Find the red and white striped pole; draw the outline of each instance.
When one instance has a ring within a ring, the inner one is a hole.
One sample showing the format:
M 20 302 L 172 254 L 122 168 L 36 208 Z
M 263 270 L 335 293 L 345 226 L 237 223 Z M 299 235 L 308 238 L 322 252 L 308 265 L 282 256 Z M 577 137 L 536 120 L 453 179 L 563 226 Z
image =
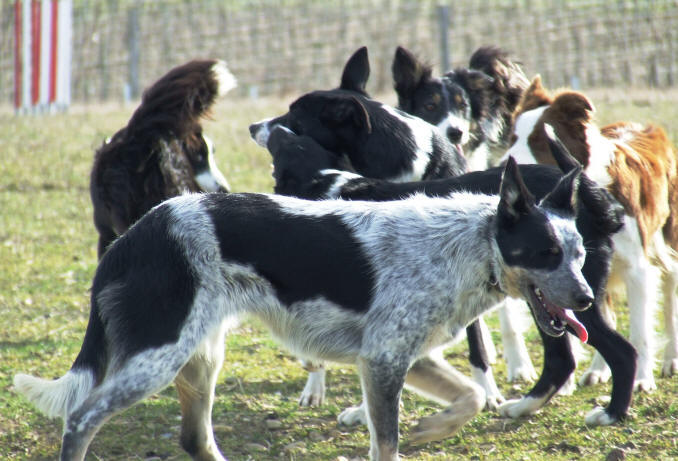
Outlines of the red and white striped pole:
M 18 113 L 32 113 L 57 110 L 65 110 L 70 104 L 70 91 L 72 32 L 72 0 L 16 0 L 14 9 L 15 17 L 15 108 Z

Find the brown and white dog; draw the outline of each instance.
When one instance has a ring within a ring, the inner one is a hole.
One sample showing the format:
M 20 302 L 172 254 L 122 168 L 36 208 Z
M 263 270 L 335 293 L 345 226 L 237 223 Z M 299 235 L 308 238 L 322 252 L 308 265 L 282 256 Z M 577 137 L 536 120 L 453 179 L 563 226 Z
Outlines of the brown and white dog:
M 621 282 L 625 284 L 630 316 L 630 340 L 638 352 L 638 364 L 634 389 L 648 391 L 656 388 L 653 371 L 656 337 L 654 322 L 659 279 L 662 285 L 665 326 L 668 339 L 663 358 L 662 375 L 678 374 L 677 298 L 678 274 L 678 189 L 676 150 L 661 127 L 651 124 L 644 126 L 629 122 L 619 122 L 599 128 L 593 121 L 594 106 L 588 98 L 579 92 L 563 90 L 550 95 L 543 87 L 538 75 L 528 88 L 514 114 L 514 130 L 511 147 L 505 156 L 514 156 L 520 163 L 555 163 L 551 155 L 544 128 L 545 123 L 551 125 L 562 142 L 584 167 L 587 174 L 605 186 L 624 207 L 626 213 L 625 228 L 613 238 L 616 248 L 609 288 Z M 609 371 L 601 357 L 596 355 L 590 368 L 579 381 L 583 385 L 606 381 L 609 377 Z M 614 322 L 612 314 L 608 312 L 609 321 Z M 658 276 L 657 269 L 661 270 L 662 278 Z

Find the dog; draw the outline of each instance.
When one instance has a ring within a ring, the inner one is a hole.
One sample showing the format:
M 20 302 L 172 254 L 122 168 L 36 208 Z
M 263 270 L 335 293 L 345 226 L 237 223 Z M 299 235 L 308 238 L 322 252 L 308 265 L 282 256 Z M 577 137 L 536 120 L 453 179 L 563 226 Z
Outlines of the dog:
M 436 440 L 450 435 L 483 408 L 483 394 L 476 384 L 445 363 L 426 358 L 426 352 L 453 337 L 506 294 L 529 298 L 535 319 L 546 335 L 562 336 L 566 325 L 581 327 L 570 310 L 585 311 L 595 298 L 582 273 L 586 252 L 575 222 L 580 170 L 571 171 L 538 204 L 524 185 L 514 160 L 507 161 L 498 195 L 455 193 L 440 199 L 419 194 L 405 200 L 381 202 L 331 200 L 309 201 L 276 195 L 252 194 L 189 194 L 171 199 L 154 208 L 111 245 L 98 266 L 92 286 L 90 319 L 80 353 L 69 371 L 56 382 L 17 374 L 13 384 L 45 413 L 64 418 L 61 460 L 82 460 L 94 435 L 108 418 L 175 382 L 178 388 L 182 412 L 181 446 L 196 460 L 223 460 L 212 434 L 211 409 L 217 375 L 223 359 L 225 324 L 245 314 L 256 316 L 299 357 L 357 363 L 368 411 L 371 459 L 398 460 L 398 416 L 400 395 L 405 382 L 451 404 L 445 411 L 421 420 L 414 433 L 414 441 Z
M 404 47 L 397 47 L 392 64 L 394 87 L 398 97 L 398 108 L 438 126 L 452 142 L 461 144 L 471 171 L 484 170 L 490 165 L 491 153 L 502 152 L 507 148 L 512 113 L 529 82 L 519 64 L 512 61 L 506 51 L 496 47 L 486 46 L 477 49 L 471 57 L 469 67 L 451 70 L 439 78 L 432 76 L 432 67 L 424 63 Z M 525 308 L 523 301 L 507 298 L 497 311 L 499 315 L 509 382 L 534 380 L 537 376 L 521 332 L 520 315 Z M 486 343 L 491 356 L 497 354 L 493 350 L 493 343 L 488 335 Z
M 434 126 L 420 119 L 370 99 L 365 89 L 370 71 L 367 47 L 361 47 L 350 57 L 344 67 L 339 88 L 328 91 L 317 91 L 306 94 L 290 105 L 290 110 L 284 115 L 263 120 L 250 126 L 250 134 L 257 143 L 265 147 L 271 131 L 277 126 L 282 126 L 309 137 L 334 152 L 343 169 L 356 171 L 365 177 L 387 179 L 396 182 L 457 176 L 467 170 L 466 160 L 459 146 L 446 140 Z M 495 409 L 505 401 L 497 386 L 490 366 L 491 356 L 496 355 L 489 333 L 480 318 L 478 324 L 471 324 L 467 330 L 471 363 L 475 379 L 486 391 L 488 409 Z M 516 321 L 503 314 L 503 338 L 506 345 L 509 374 L 526 380 L 536 376 L 521 336 L 508 326 Z M 305 362 L 304 366 L 310 373 L 299 400 L 301 406 L 313 406 L 322 404 L 325 394 L 325 370 L 322 364 Z
M 236 86 L 236 80 L 222 60 L 195 60 L 172 69 L 144 92 L 141 103 L 125 127 L 119 130 L 96 151 L 90 179 L 90 192 L 94 210 L 93 217 L 95 226 L 99 234 L 98 253 L 99 259 L 113 240 L 123 233 L 145 213 L 165 199 L 187 192 L 218 191 L 229 192 L 229 184 L 215 164 L 212 141 L 202 133 L 201 119 L 207 116 L 214 102 Z
M 501 169 L 497 168 L 446 179 L 405 183 L 397 183 L 366 178 L 351 172 L 342 171 L 336 155 L 327 151 L 308 137 L 297 135 L 278 126 L 271 134 L 268 145 L 273 158 L 276 193 L 315 200 L 335 199 L 384 201 L 402 199 L 418 192 L 440 197 L 456 191 L 497 193 L 500 182 Z M 591 310 L 576 314 L 588 331 L 588 343 L 600 351 L 611 365 L 614 377 L 611 401 L 606 409 L 594 408 L 584 419 L 588 425 L 607 425 L 622 420 L 627 414 L 631 399 L 636 356 L 635 348 L 603 321 L 600 308 L 605 296 L 605 286 L 613 252 L 612 236 L 622 228 L 623 210 L 609 193 L 582 174 L 578 197 L 579 203 L 577 225 L 586 245 L 587 257 L 583 273 L 596 296 Z M 535 412 L 549 400 L 568 380 L 576 365 L 568 342 L 563 338 L 552 338 L 542 333 L 545 353 L 542 375 L 535 386 L 521 399 L 507 402 L 499 407 L 500 414 L 510 417 L 516 417 Z M 530 191 L 541 199 L 562 177 L 562 173 L 553 167 L 541 165 L 520 165 L 521 174 Z M 561 170 L 567 172 L 580 166 L 556 139 L 548 141 Z M 339 416 L 340 423 L 353 424 L 364 420 L 364 411 L 353 406 Z M 584 340 L 579 330 L 578 336 Z
M 620 122 L 598 128 L 593 120 L 594 104 L 581 92 L 564 90 L 551 95 L 542 85 L 541 78 L 537 75 L 525 93 L 514 115 L 515 121 L 512 146 L 507 153 L 523 163 L 553 163 L 547 148 L 542 127 L 545 122 L 552 125 L 557 135 L 585 169 L 588 175 L 607 189 L 624 207 L 626 214 L 624 231 L 614 237 L 616 249 L 611 278 L 612 285 L 625 285 L 630 315 L 630 340 L 639 352 L 638 368 L 634 386 L 637 390 L 651 391 L 656 388 L 653 372 L 656 349 L 654 321 L 657 304 L 656 294 L 658 287 L 657 267 L 662 273 L 663 308 L 668 339 L 663 358 L 662 375 L 668 376 L 678 374 L 678 335 L 676 324 L 678 313 L 676 290 L 678 283 L 678 187 L 676 151 L 662 128 L 653 124 L 643 125 L 627 122 Z M 596 354 L 590 368 L 580 379 L 581 385 L 589 385 L 609 380 L 609 371 L 600 357 Z M 612 314 L 606 316 L 613 323 Z
M 459 146 L 450 142 L 433 126 L 423 120 L 371 99 L 364 89 L 370 72 L 367 48 L 363 46 L 351 56 L 345 65 L 339 88 L 326 91 L 314 91 L 303 95 L 291 104 L 287 113 L 277 117 L 256 122 L 249 127 L 252 138 L 262 147 L 266 147 L 268 136 L 275 126 L 285 126 L 298 134 L 310 136 L 325 148 L 347 158 L 355 170 L 364 176 L 398 181 L 406 181 L 447 177 L 462 174 L 467 170 L 466 160 Z
M 327 91 L 316 91 L 305 94 L 292 103 L 287 114 L 253 123 L 249 128 L 251 136 L 261 147 L 266 147 L 269 135 L 276 126 L 284 126 L 299 134 L 310 136 L 317 142 L 335 153 L 344 169 L 352 170 L 369 177 L 401 181 L 442 178 L 459 175 L 467 171 L 467 164 L 461 148 L 447 140 L 434 126 L 418 118 L 371 99 L 365 89 L 370 72 L 367 47 L 360 47 L 347 61 L 343 69 L 339 88 Z M 479 380 L 487 391 L 489 408 L 494 408 L 504 401 L 494 381 L 479 325 L 471 325 L 468 332 L 472 346 L 471 357 Z M 325 394 L 325 371 L 322 364 L 305 362 L 304 367 L 310 372 L 308 380 L 299 400 L 301 406 L 312 406 L 322 404 Z
M 453 143 L 461 143 L 472 171 L 488 168 L 491 150 L 506 150 L 510 133 L 511 116 L 523 92 L 530 83 L 519 64 L 510 60 L 509 53 L 497 47 L 487 46 L 476 49 L 470 59 L 469 67 L 448 71 L 439 78 L 432 76 L 432 67 L 421 62 L 413 53 L 402 47 L 397 47 L 392 65 L 394 87 L 398 97 L 398 108 L 439 127 Z

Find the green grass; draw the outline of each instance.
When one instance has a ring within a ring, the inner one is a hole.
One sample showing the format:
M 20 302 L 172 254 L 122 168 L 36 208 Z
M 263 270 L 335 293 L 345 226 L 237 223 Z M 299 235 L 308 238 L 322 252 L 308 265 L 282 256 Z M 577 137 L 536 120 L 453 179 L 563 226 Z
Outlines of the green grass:
M 10 115 L 0 115 L 0 326 L 0 459 L 55 459 L 60 445 L 61 422 L 47 419 L 12 391 L 11 379 L 16 372 L 26 372 L 44 377 L 60 377 L 70 366 L 79 349 L 87 322 L 89 286 L 96 267 L 96 234 L 91 219 L 88 179 L 94 147 L 126 122 L 134 107 L 106 107 L 74 108 L 69 115 L 17 118 Z M 339 427 L 335 420 L 341 409 L 360 400 L 359 382 L 352 366 L 329 367 L 327 404 L 317 409 L 299 408 L 296 400 L 307 376 L 294 358 L 278 347 L 257 322 L 247 322 L 226 340 L 226 362 L 220 375 L 213 415 L 216 438 L 222 450 L 231 460 L 324 459 L 367 457 L 369 438 L 366 428 Z M 558 396 L 537 415 L 517 420 L 507 420 L 485 411 L 454 436 L 444 441 L 414 447 L 407 442 L 409 431 L 419 417 L 436 411 L 441 407 L 406 391 L 401 422 L 402 439 L 401 448 L 404 459 L 535 460 L 604 459 L 613 447 L 624 448 L 628 459 L 669 459 L 678 457 L 678 378 L 658 378 L 658 392 L 635 396 L 630 419 L 623 425 L 590 429 L 582 423 L 585 413 L 611 391 L 609 384 L 578 390 L 571 396 Z M 88 454 L 88 460 L 165 459 L 188 459 L 178 444 L 179 406 L 172 387 L 113 418 L 95 437 Z M 271 191 L 270 156 L 248 138 L 247 124 L 284 111 L 289 100 L 227 100 L 219 104 L 206 128 L 217 144 L 218 162 L 235 191 Z M 654 120 L 666 126 L 673 140 L 678 140 L 677 97 L 663 102 L 656 93 L 640 94 L 620 102 L 613 92 L 592 93 L 602 123 L 619 119 Z M 517 397 L 527 386 L 505 384 L 505 368 L 500 359 L 494 372 L 505 397 Z M 450 362 L 468 374 L 464 342 L 449 351 Z M 536 366 L 541 367 L 541 345 L 533 326 L 526 337 Z M 283 425 L 277 430 L 266 429 L 266 418 L 277 418 Z M 620 329 L 628 331 L 625 309 L 619 308 Z M 496 317 L 489 320 L 498 340 Z

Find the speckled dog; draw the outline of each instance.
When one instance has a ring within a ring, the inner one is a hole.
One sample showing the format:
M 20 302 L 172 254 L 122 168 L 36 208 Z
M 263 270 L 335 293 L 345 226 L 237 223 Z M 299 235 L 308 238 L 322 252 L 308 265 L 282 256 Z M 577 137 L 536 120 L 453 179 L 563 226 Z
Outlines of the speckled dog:
M 586 254 L 574 222 L 579 172 L 571 171 L 538 205 L 525 186 L 514 160 L 508 161 L 498 196 L 457 192 L 441 199 L 417 195 L 401 201 L 378 202 L 346 201 L 307 201 L 288 197 L 257 194 L 220 194 L 186 195 L 171 199 L 153 209 L 112 245 L 102 259 L 93 282 L 90 319 L 81 351 L 69 372 L 55 382 L 17 374 L 14 386 L 46 414 L 64 418 L 61 460 L 82 460 L 97 431 L 108 418 L 176 381 L 182 409 L 181 444 L 195 460 L 223 460 L 212 435 L 211 412 L 216 379 L 223 360 L 223 341 L 230 321 L 246 313 L 260 318 L 277 338 L 301 358 L 355 363 L 360 374 L 371 439 L 371 459 L 398 460 L 398 415 L 400 394 L 405 383 L 450 404 L 446 410 L 422 420 L 412 433 L 415 442 L 446 438 L 481 410 L 485 402 L 482 388 L 446 364 L 427 357 L 427 352 L 451 338 L 507 294 L 528 297 L 539 326 L 551 334 L 561 334 L 574 315 L 566 309 L 585 310 L 594 297 L 581 272 Z

